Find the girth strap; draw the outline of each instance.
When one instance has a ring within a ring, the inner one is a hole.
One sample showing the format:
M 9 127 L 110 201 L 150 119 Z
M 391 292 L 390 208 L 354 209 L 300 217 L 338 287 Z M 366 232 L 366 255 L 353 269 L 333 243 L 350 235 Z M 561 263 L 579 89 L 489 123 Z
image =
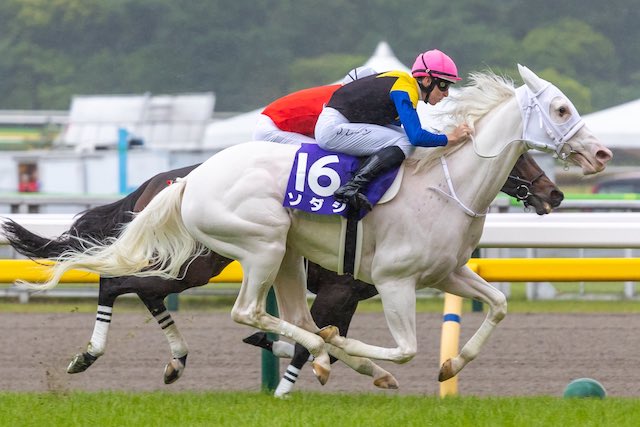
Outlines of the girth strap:
M 357 215 L 348 215 L 347 220 L 345 241 L 344 256 L 344 274 L 354 275 L 354 271 L 357 242 L 357 228 L 358 220 Z

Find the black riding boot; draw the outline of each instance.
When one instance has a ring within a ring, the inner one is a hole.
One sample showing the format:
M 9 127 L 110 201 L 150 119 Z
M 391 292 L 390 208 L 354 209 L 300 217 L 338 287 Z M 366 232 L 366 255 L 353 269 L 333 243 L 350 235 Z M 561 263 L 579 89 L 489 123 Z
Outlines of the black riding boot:
M 395 167 L 399 166 L 405 158 L 403 151 L 398 146 L 392 146 L 384 148 L 365 159 L 356 172 L 353 178 L 334 192 L 334 196 L 337 201 L 347 204 L 351 213 L 357 213 L 362 209 L 371 210 L 372 206 L 368 199 L 362 192 L 366 190 L 371 181 L 375 178 Z

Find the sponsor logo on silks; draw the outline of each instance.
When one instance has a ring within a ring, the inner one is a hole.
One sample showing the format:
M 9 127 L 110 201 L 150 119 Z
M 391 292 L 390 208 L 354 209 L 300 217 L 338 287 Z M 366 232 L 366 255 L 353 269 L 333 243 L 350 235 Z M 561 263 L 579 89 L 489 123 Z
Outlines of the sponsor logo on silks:
M 330 215 L 338 214 L 347 217 L 347 205 L 336 200 L 333 195 L 335 191 L 352 177 L 360 162 L 358 157 L 345 154 L 326 151 L 313 144 L 302 144 L 295 156 L 283 202 L 283 206 L 317 214 Z M 393 181 L 397 173 L 397 169 L 386 173 L 370 184 L 368 189 L 365 193 L 372 204 L 377 203 Z M 362 217 L 367 212 L 360 212 Z

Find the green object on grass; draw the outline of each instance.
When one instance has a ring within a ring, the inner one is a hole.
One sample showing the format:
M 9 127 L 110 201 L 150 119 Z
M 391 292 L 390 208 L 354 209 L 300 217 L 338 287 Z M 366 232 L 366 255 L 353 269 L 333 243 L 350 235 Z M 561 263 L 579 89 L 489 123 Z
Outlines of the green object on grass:
M 563 397 L 568 398 L 578 397 L 583 398 L 597 398 L 604 399 L 606 396 L 606 389 L 597 381 L 590 378 L 580 378 L 570 382 L 566 387 L 563 394 Z

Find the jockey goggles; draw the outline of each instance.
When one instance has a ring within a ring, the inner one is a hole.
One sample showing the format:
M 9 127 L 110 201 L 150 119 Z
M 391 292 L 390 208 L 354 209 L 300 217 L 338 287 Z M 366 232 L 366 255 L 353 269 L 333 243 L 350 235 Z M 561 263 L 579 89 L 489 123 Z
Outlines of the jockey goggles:
M 436 77 L 432 75 L 430 71 L 427 71 L 431 79 L 431 83 L 426 87 L 422 84 L 422 78 L 418 78 L 418 84 L 426 93 L 426 97 L 422 100 L 427 104 L 432 90 L 436 87 L 443 93 L 449 89 L 450 85 L 455 84 L 453 82 Z
M 433 81 L 434 82 L 436 87 L 442 92 L 448 91 L 449 87 L 454 83 L 452 82 L 435 77 L 432 77 Z

